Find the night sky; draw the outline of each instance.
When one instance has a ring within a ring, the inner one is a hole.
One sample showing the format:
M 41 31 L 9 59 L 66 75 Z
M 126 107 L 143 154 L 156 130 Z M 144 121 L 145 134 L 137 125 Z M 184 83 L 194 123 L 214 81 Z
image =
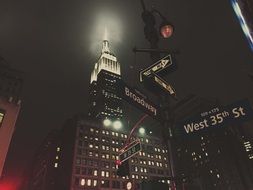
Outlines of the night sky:
M 25 75 L 22 106 L 9 152 L 7 164 L 7 174 L 11 177 L 22 177 L 27 167 L 35 150 L 50 130 L 61 127 L 65 119 L 79 112 L 87 113 L 87 105 L 88 87 L 91 71 L 100 53 L 105 28 L 107 28 L 111 49 L 116 55 L 122 67 L 123 79 L 132 85 L 141 86 L 136 83 L 139 69 L 146 67 L 152 63 L 148 54 L 135 54 L 131 51 L 134 46 L 141 47 L 149 47 L 149 43 L 145 40 L 143 32 L 143 22 L 141 18 L 142 7 L 139 0 L 76 0 L 72 1 L 62 0 L 0 0 L 0 55 L 6 59 L 13 68 L 23 71 Z M 253 56 L 230 4 L 229 0 L 224 1 L 218 0 L 209 1 L 197 0 L 190 1 L 184 0 L 144 0 L 148 10 L 153 6 L 166 16 L 175 26 L 175 32 L 172 38 L 167 40 L 160 40 L 159 46 L 164 49 L 172 50 L 177 49 L 181 52 L 176 58 L 178 65 L 178 70 L 165 78 L 176 88 L 179 97 L 183 97 L 191 93 L 207 98 L 217 98 L 227 104 L 245 97 L 253 97 L 253 81 L 246 75 L 253 70 Z M 161 20 L 157 17 L 158 26 Z

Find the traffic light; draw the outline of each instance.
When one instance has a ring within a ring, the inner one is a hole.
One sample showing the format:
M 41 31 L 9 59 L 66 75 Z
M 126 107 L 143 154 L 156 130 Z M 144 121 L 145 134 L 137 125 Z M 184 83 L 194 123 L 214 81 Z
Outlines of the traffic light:
M 126 161 L 125 161 L 119 165 L 118 166 L 117 175 L 121 177 L 125 176 L 129 176 L 129 163 L 127 159 Z
M 154 49 L 158 47 L 157 42 L 158 44 L 159 39 L 158 35 L 157 30 L 155 27 L 156 21 L 154 15 L 153 16 L 152 12 L 145 10 L 142 14 L 142 18 L 145 24 L 144 28 L 144 32 L 146 39 L 150 42 L 151 46 L 151 48 L 155 48 Z

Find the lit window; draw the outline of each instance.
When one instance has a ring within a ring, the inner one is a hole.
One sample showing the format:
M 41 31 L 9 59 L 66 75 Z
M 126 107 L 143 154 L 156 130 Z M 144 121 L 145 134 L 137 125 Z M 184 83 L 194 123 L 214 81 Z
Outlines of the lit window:
M 106 159 L 109 159 L 109 154 L 106 154 Z
M 132 175 L 133 180 L 135 177 L 135 175 Z
M 3 121 L 4 115 L 3 111 L 4 112 L 5 111 L 1 110 L 0 111 L 0 128 Z
M 57 147 L 57 152 L 61 151 L 60 150 L 60 147 Z
M 58 163 L 55 163 L 54 166 L 56 169 L 58 167 Z
M 96 170 L 94 170 L 93 173 L 94 176 L 97 176 L 98 175 L 98 171 Z
M 60 159 L 58 158 L 60 157 L 56 156 L 56 160 Z
M 105 175 L 105 171 L 101 171 L 101 176 L 104 177 Z
M 82 186 L 86 185 L 85 184 L 85 179 L 81 179 L 80 184 Z
M 97 180 L 95 180 L 94 179 L 93 184 L 94 187 L 97 186 Z
M 107 170 L 106 175 L 106 177 L 109 177 L 109 172 Z
M 91 144 L 90 143 L 89 148 L 93 148 L 93 145 Z
M 220 176 L 221 175 L 217 174 L 217 178 L 220 178 Z
M 94 129 L 92 128 L 90 128 L 90 132 L 94 132 Z
M 112 136 L 116 135 L 115 134 L 115 132 L 112 132 Z
M 91 179 L 88 179 L 87 181 L 87 185 L 90 186 L 91 186 Z

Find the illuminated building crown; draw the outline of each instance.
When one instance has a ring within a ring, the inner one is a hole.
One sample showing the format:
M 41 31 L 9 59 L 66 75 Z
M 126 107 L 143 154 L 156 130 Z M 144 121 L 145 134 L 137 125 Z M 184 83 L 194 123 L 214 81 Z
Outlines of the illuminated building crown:
M 105 70 L 118 75 L 121 75 L 120 70 L 120 65 L 115 55 L 111 53 L 109 48 L 109 44 L 108 40 L 104 40 L 102 44 L 102 49 L 101 56 L 100 56 L 98 61 L 95 64 L 94 70 L 93 70 L 91 74 L 91 78 L 90 83 L 94 82 L 92 81 L 97 81 L 97 76 L 101 70 Z

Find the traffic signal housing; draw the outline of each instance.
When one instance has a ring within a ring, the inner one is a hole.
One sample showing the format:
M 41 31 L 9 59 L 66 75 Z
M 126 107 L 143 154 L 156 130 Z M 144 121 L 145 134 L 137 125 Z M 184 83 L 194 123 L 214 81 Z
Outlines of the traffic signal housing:
M 117 174 L 117 175 L 121 177 L 125 176 L 129 176 L 129 164 L 128 160 L 127 160 L 123 162 L 118 165 Z
M 151 46 L 151 48 L 155 48 L 154 49 L 158 47 L 157 42 L 158 44 L 159 39 L 157 29 L 155 27 L 156 21 L 154 15 L 153 16 L 152 12 L 145 10 L 142 14 L 142 18 L 145 24 L 144 28 L 144 32 L 146 39 L 150 42 Z

